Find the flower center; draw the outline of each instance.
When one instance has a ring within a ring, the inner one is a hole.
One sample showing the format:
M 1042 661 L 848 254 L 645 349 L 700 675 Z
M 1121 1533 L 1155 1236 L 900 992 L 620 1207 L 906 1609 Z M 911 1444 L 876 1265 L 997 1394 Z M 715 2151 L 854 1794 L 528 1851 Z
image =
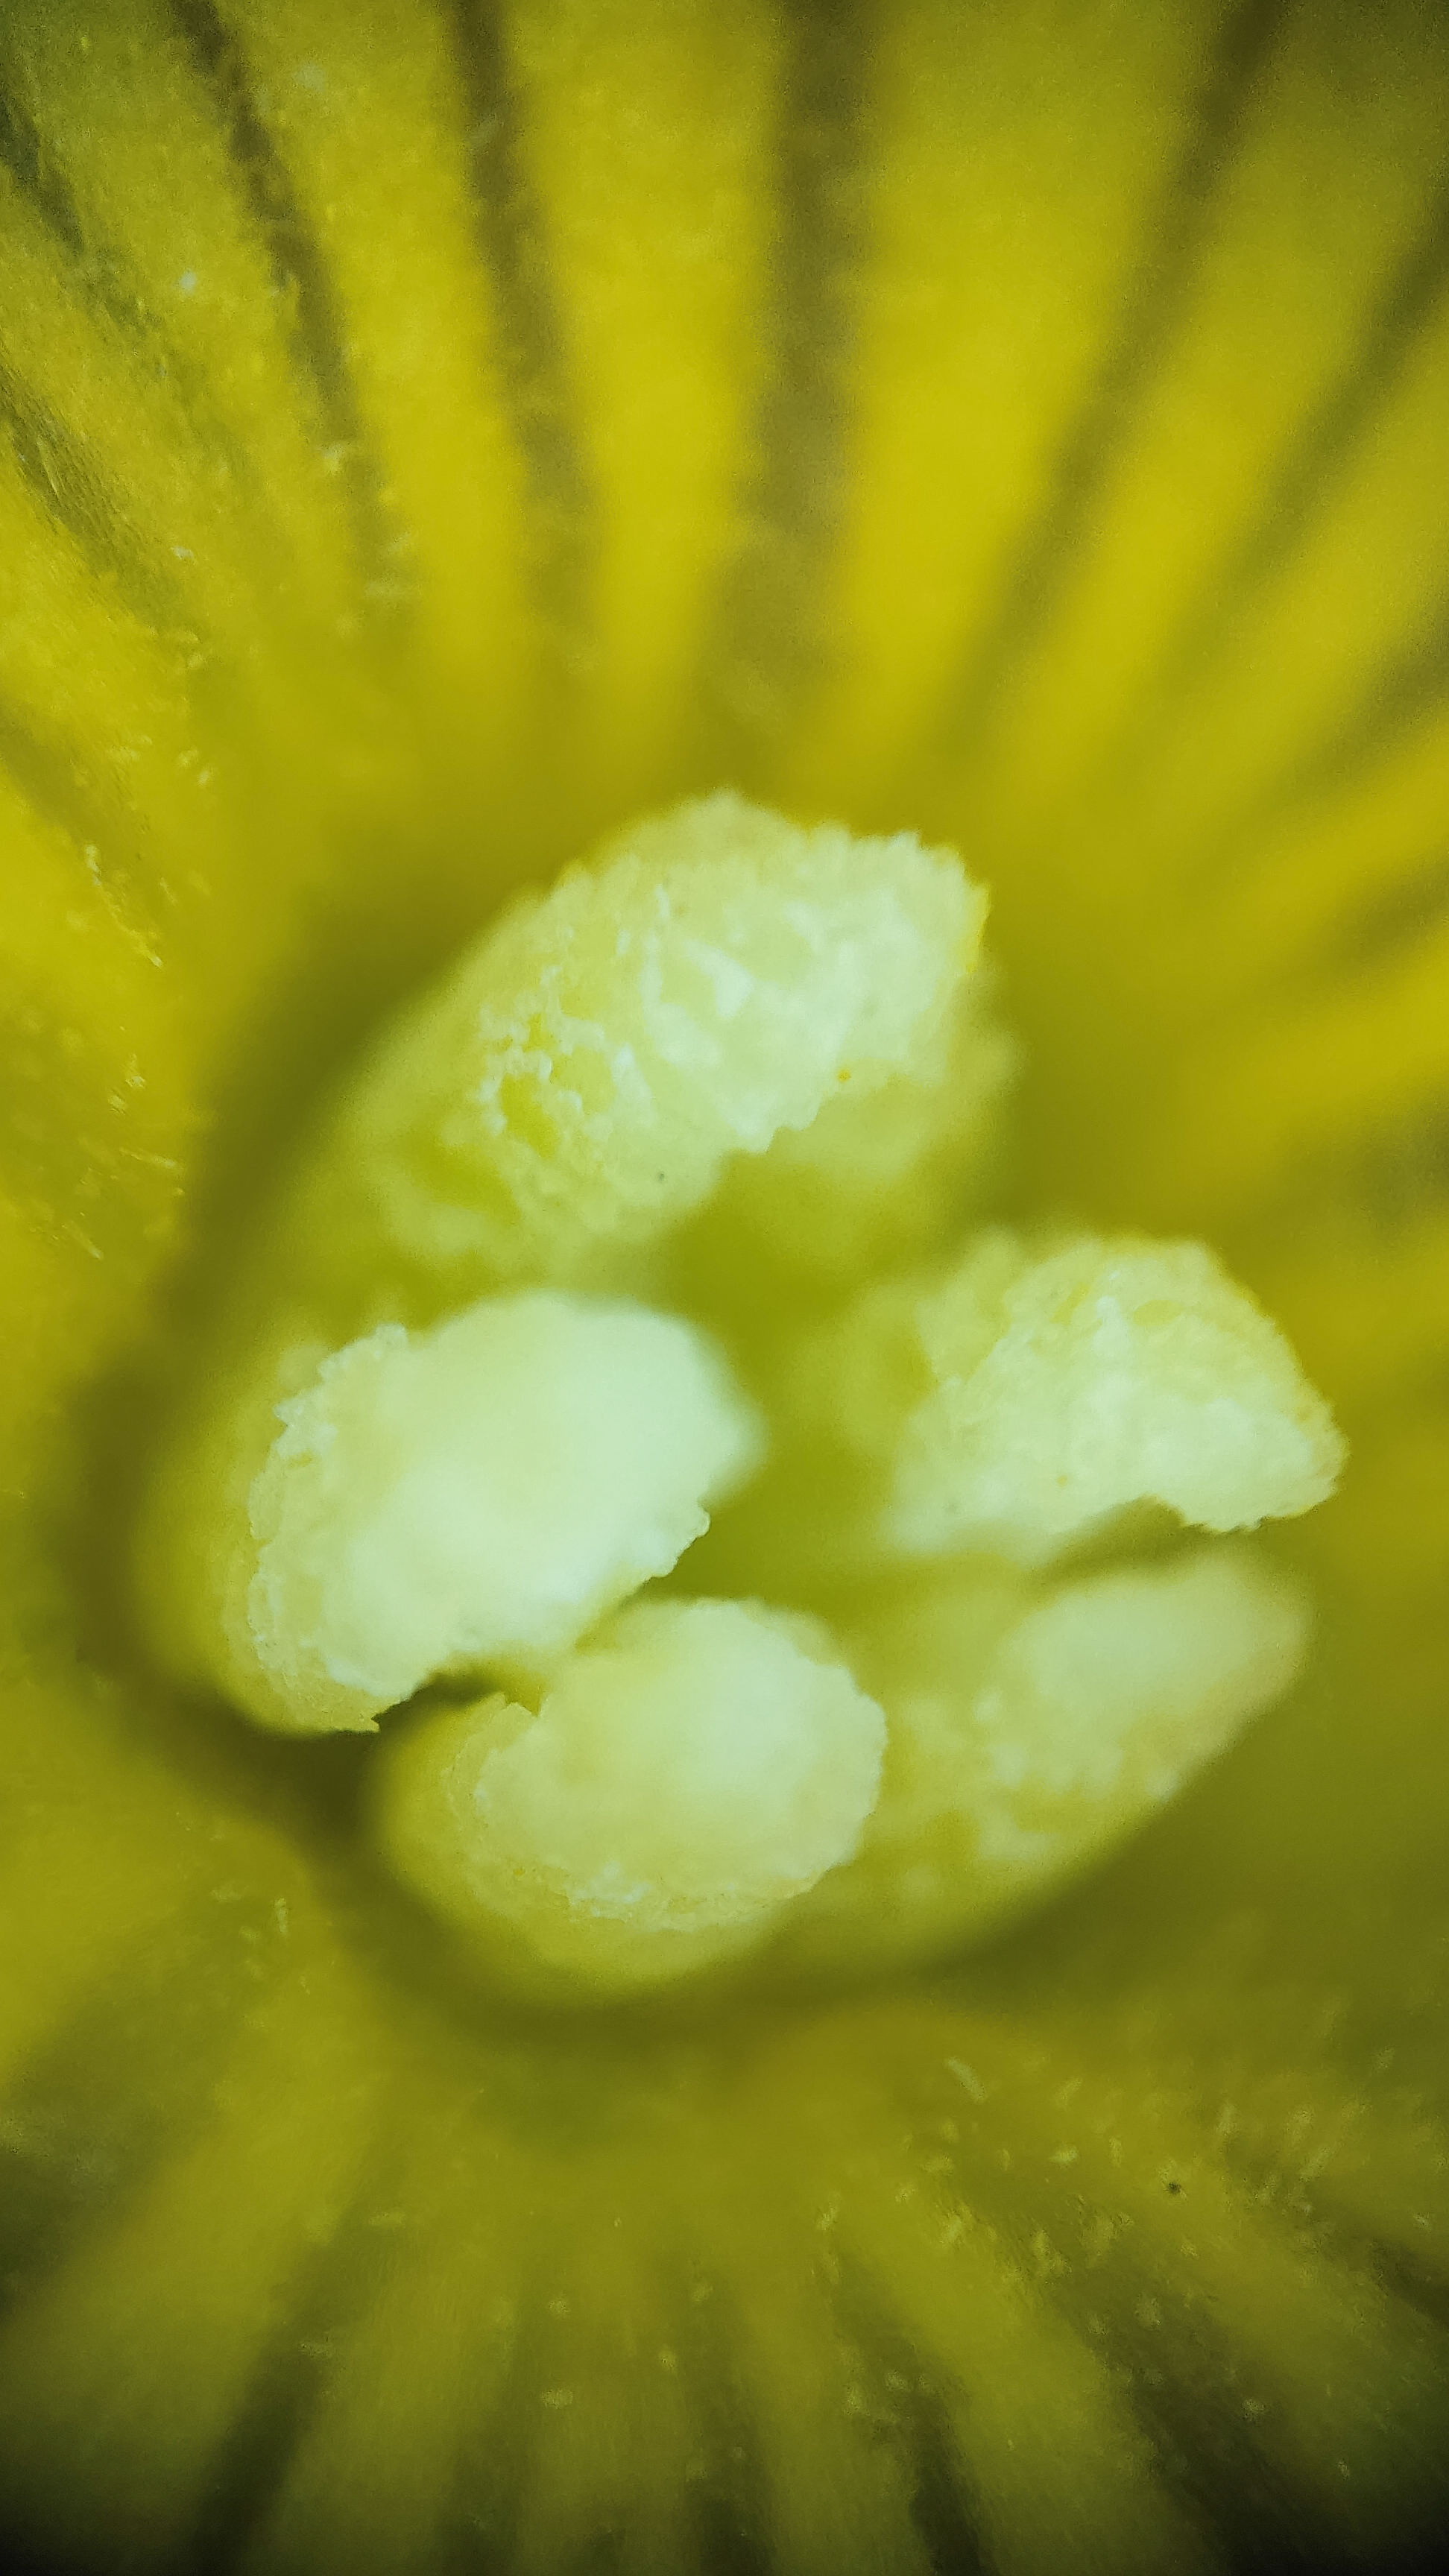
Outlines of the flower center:
M 262 1725 L 289 1734 L 360 1730 L 446 1683 L 386 1726 L 370 1809 L 398 1874 L 513 1981 L 565 1994 L 652 1989 L 753 1951 L 814 1964 L 928 1951 L 1016 1912 L 1126 1833 L 1294 1678 L 1309 1627 L 1298 1593 L 1246 1544 L 1169 1545 L 1181 1524 L 1221 1535 L 1312 1507 L 1333 1488 L 1342 1444 L 1278 1331 L 1201 1246 L 980 1226 L 1012 1050 L 978 959 L 986 902 L 952 853 L 795 825 L 722 795 L 636 828 L 508 914 L 374 1047 L 283 1190 L 217 1323 L 204 1396 L 160 1467 L 139 1542 L 139 1584 L 158 1651 Z

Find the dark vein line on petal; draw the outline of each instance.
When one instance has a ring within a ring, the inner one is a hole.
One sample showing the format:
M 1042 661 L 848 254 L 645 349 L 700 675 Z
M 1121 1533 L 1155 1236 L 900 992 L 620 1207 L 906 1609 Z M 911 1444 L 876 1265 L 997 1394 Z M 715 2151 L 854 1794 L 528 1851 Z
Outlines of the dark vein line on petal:
M 1442 2333 L 1449 2332 L 1449 2275 L 1425 2262 L 1417 2261 L 1408 2249 L 1376 2237 L 1366 2244 L 1367 2258 L 1378 2282 L 1388 2297 L 1411 2310 Z
M 64 1242 L 92 1258 L 104 1258 L 105 1244 L 96 1242 L 96 1234 L 114 1233 L 118 1214 L 124 1217 L 126 1202 L 115 1181 L 123 1129 L 114 1109 L 96 1096 L 94 1055 L 75 1046 L 75 1031 L 59 1016 L 54 996 L 10 991 L 0 1005 L 0 1098 L 5 1103 L 0 1125 L 0 1189 L 44 1240 Z
M 57 153 L 19 100 L 0 81 L 0 159 L 72 271 L 69 282 L 114 329 L 150 388 L 164 381 L 176 421 L 225 472 L 233 487 L 256 500 L 260 489 L 250 451 L 210 409 L 209 388 L 197 367 L 165 329 L 137 283 L 129 258 L 114 241 L 85 224 Z
M 210 99 L 239 183 L 243 204 L 266 249 L 276 289 L 292 312 L 291 348 L 293 365 L 311 398 L 325 459 L 336 470 L 345 495 L 364 603 L 374 617 L 397 607 L 406 593 L 397 569 L 396 529 L 385 499 L 386 471 L 366 432 L 347 352 L 342 295 L 277 144 L 263 117 L 241 43 L 210 0 L 170 0 L 173 18 L 192 65 Z
M 963 749 L 1014 667 L 1048 623 L 1069 581 L 1083 535 L 1146 394 L 1178 330 L 1224 180 L 1233 165 L 1269 46 L 1284 14 L 1285 0 L 1240 0 L 1219 31 L 1183 150 L 1143 228 L 1147 245 L 1126 294 L 1098 376 L 1059 453 L 1046 503 L 1027 533 L 994 615 L 948 688 L 933 728 L 939 756 L 949 758 Z
M 718 2483 L 702 2478 L 692 2482 L 688 2497 L 690 2532 L 695 2562 L 702 2576 L 770 2576 L 777 2562 L 761 2535 L 756 2516 L 735 2496 L 726 2494 Z
M 1092 783 L 1116 780 L 1157 725 L 1164 707 L 1182 699 L 1242 618 L 1242 612 L 1321 520 L 1333 488 L 1362 451 L 1426 331 L 1441 308 L 1449 276 L 1449 191 L 1448 187 L 1435 200 L 1419 236 L 1385 288 L 1349 363 L 1300 425 L 1256 518 L 1214 573 L 1198 608 L 1185 620 L 1158 669 L 1134 699 L 1129 726 L 1111 745 Z
M 1228 2569 L 1286 2576 L 1336 2576 L 1343 2563 L 1328 2516 L 1319 2497 L 1272 2459 L 1257 2438 L 1241 2392 L 1241 2356 L 1199 2299 L 1180 2311 L 1168 2327 L 1146 2328 L 1137 2321 L 1142 2293 L 1168 2290 L 1149 2270 L 1127 2263 L 1074 2279 L 1071 2270 L 1052 2282 L 1045 2296 L 1112 2371 L 1127 2407 L 1153 2452 L 1160 2482 L 1211 2539 Z
M 1131 2373 L 1125 2401 L 1156 2455 L 1158 2473 L 1166 2490 L 1180 2500 L 1188 2517 L 1206 2532 L 1233 2576 L 1365 2576 L 1361 2560 L 1338 2547 L 1327 2514 L 1317 2500 L 1293 2483 L 1256 2447 L 1245 2425 L 1233 2423 L 1225 2394 L 1206 2401 L 1202 2388 L 1176 2375 L 1170 2363 L 1150 2380 L 1141 2369 Z M 1129 2375 L 1125 2354 L 1133 2348 L 1125 2339 L 1119 2347 L 1119 2369 Z
M 1449 916 L 1449 846 L 1442 846 L 1429 855 L 1421 854 L 1395 871 L 1393 882 L 1375 881 L 1370 896 L 1336 926 L 1327 945 L 1327 962 L 1348 976 L 1376 968 L 1435 929 Z
M 213 2094 L 248 2011 L 259 2002 L 280 1958 L 269 1904 L 255 1919 L 245 1901 L 221 1906 L 207 1897 L 159 1931 L 97 1961 L 98 1979 L 69 2014 L 39 2043 L 0 2100 L 0 2307 L 29 2294 L 58 2269 L 81 2238 L 115 2224 L 146 2183 L 214 2113 Z
M 1346 2576 L 1351 2565 L 1363 2576 L 1363 2561 L 1343 2549 L 1325 2497 L 1295 2467 L 1274 2457 L 1257 2432 L 1256 2390 L 1244 2373 L 1252 2348 L 1234 2341 L 1232 2317 L 1210 2285 L 1184 2273 L 1170 2236 L 1155 2242 L 1139 2221 L 1128 2231 L 1115 2224 L 1088 2264 L 1079 2254 L 1094 2209 L 1104 2209 L 1101 2186 L 1077 2165 L 1071 2186 L 1056 2186 L 1042 2205 L 1037 2246 L 1059 2255 L 1034 2290 L 1104 2368 L 1151 2450 L 1162 2487 L 1200 2528 L 1230 2576 Z M 1022 2180 L 969 2149 L 958 2154 L 959 2188 L 1009 2239 L 1020 2235 L 1026 2214 Z M 1293 2404 L 1292 2387 L 1274 2388 L 1276 2424 Z M 1303 2323 L 1311 2322 L 1312 2284 L 1303 2276 Z M 1235 2194 L 1236 2208 L 1251 2217 L 1245 2195 Z M 1104 2208 L 1114 2208 L 1110 2182 Z
M 520 2293 L 509 2353 L 489 2403 L 461 2443 L 452 2488 L 445 2502 L 439 2556 L 445 2564 L 459 2560 L 480 2570 L 513 2567 L 526 2526 L 530 2490 L 535 2479 L 540 2438 L 540 2398 L 544 2345 L 541 2291 L 536 2277 Z
M 72 282 L 129 342 L 155 340 L 156 354 L 169 376 L 178 374 L 182 363 L 173 344 L 156 332 L 156 321 L 128 274 L 128 264 L 119 250 L 107 240 L 90 238 L 58 157 L 20 101 L 0 82 L 0 160 L 73 271 Z M 227 461 L 243 462 L 239 449 Z
M 83 781 L 76 748 L 38 734 L 20 709 L 0 698 L 0 767 L 39 822 L 59 829 L 74 845 L 78 868 L 85 862 L 98 885 L 103 879 L 102 857 L 115 839 L 119 817 L 111 803 L 91 793 Z
M 1429 1222 L 1449 1204 L 1449 1100 L 1433 1098 L 1414 1102 L 1368 1132 L 1339 1141 L 1331 1153 L 1319 1156 L 1305 1178 L 1321 1203 L 1336 1181 L 1339 1198 L 1347 1191 L 1366 1238 L 1380 1248 Z
M 703 2303 L 690 2295 L 690 2274 L 701 2268 L 677 2257 L 663 2288 L 675 2347 L 681 2358 L 690 2412 L 707 2465 L 689 2492 L 689 2520 L 700 2576 L 771 2576 L 780 2561 L 769 2534 L 768 2482 L 756 2413 L 749 2404 L 738 2359 L 742 2328 L 730 2297 L 711 2281 L 709 2298 Z
M 1314 2221 L 1327 2230 L 1323 2257 L 1350 2275 L 1368 2274 L 1387 2297 L 1408 2308 L 1439 2332 L 1449 2331 L 1449 2269 L 1442 2260 L 1434 2262 L 1434 2235 L 1425 2217 L 1423 2250 L 1379 2232 L 1355 2213 L 1351 2189 L 1345 2196 L 1332 2173 L 1315 2178 L 1312 2188 Z M 1260 2190 L 1272 2172 L 1266 2161 L 1248 2160 L 1245 2167 L 1253 2187 Z M 1449 1107 L 1440 1111 L 1441 1138 L 1449 1146 Z M 1425 2178 L 1432 2193 L 1438 2177 L 1430 2175 Z M 1449 1181 L 1449 1163 L 1446 1159 L 1442 1177 Z
M 843 2270 L 835 2304 L 840 2323 L 878 2379 L 885 2378 L 898 2433 L 898 2448 L 907 2477 L 909 2515 L 935 2576 L 985 2576 L 993 2564 L 976 2498 L 938 2386 L 940 2366 L 922 2352 L 891 2301 L 888 2284 L 853 2265 Z
M 521 457 L 527 494 L 529 571 L 533 602 L 556 679 L 576 681 L 588 667 L 591 647 L 590 587 L 597 546 L 597 501 L 579 421 L 544 214 L 527 162 L 525 112 L 510 62 L 499 0 L 443 0 L 459 77 L 476 242 L 496 310 L 499 366 L 510 426 Z
M 10 364 L 0 350 L 0 440 L 6 441 L 25 481 L 50 518 L 78 544 L 91 570 L 109 581 L 129 611 L 145 626 L 184 627 L 187 611 L 168 569 L 151 557 L 88 444 L 82 441 Z
M 46 151 L 38 129 L 16 96 L 0 81 L 0 162 L 10 173 L 21 193 L 28 198 L 59 245 L 84 271 L 87 266 L 87 246 L 74 200 L 53 156 Z
M 856 282 L 864 242 L 865 114 L 875 30 L 868 0 L 790 0 L 785 10 L 786 58 L 775 152 L 775 233 L 761 333 L 764 371 L 750 441 L 753 462 L 741 497 L 742 535 L 722 572 L 700 691 L 713 744 L 730 774 L 747 779 L 758 771 L 794 716 L 802 693 L 828 671 L 831 649 L 823 604 L 825 576 L 839 541 L 846 509 L 851 370 L 856 345 Z
M 374 2175 L 365 2201 L 355 2196 L 328 2242 L 305 2253 L 282 2293 L 282 2323 L 257 2358 L 241 2400 L 211 2466 L 207 2493 L 167 2576 L 221 2576 L 246 2561 L 261 2538 L 285 2488 L 288 2474 L 326 2399 L 330 2374 L 347 2336 L 357 2328 L 383 2288 L 389 2261 L 388 2241 L 371 2223 L 370 2213 L 387 2193 Z
M 1425 722 L 1443 714 L 1449 704 L 1449 600 L 1445 598 L 1419 633 L 1406 641 L 1373 675 L 1349 718 L 1287 774 L 1270 799 L 1275 812 L 1287 804 L 1338 791 L 1353 776 Z
M 1400 750 L 1417 729 L 1449 716 L 1449 598 L 1443 599 L 1426 623 L 1371 675 L 1352 710 L 1213 833 L 1210 847 L 1188 862 L 1187 873 L 1210 884 L 1214 892 L 1255 872 L 1254 846 L 1260 835 L 1298 812 L 1345 792 L 1384 755 Z

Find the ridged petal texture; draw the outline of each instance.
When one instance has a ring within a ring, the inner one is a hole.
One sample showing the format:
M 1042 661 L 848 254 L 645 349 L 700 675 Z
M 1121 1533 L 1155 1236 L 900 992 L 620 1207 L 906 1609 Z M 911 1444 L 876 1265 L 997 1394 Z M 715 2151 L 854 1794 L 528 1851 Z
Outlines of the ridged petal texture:
M 6 1678 L 0 1830 L 0 2502 L 14 2566 L 132 2571 L 733 2570 L 748 2576 L 1403 2568 L 1443 2520 L 1449 2443 L 1443 1679 L 1449 1311 L 1449 33 L 1413 0 L 58 0 L 12 0 L 0 16 L 0 706 Z M 993 939 L 1029 1068 L 1010 1215 L 1209 1240 L 1284 1326 L 1351 1441 L 1343 1493 L 1282 1545 L 1319 1591 L 1317 1676 L 1099 1877 L 991 1953 L 932 1977 L 562 2020 L 487 2005 L 358 1846 L 359 1745 L 267 1743 L 167 1689 L 133 1640 L 124 1539 L 191 1327 L 233 1268 L 267 1175 L 346 1052 L 494 911 L 628 817 L 725 784 L 799 814 L 956 845 L 994 893 Z

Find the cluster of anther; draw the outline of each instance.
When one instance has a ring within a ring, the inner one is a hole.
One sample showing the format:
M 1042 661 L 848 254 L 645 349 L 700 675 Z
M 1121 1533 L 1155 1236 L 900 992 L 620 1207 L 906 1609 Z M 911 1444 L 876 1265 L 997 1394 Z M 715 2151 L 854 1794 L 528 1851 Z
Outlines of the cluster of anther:
M 141 1535 L 139 1577 L 160 1651 L 265 1727 L 299 1733 L 387 1726 L 377 1765 L 376 1828 L 399 1874 L 514 1973 L 610 1993 L 662 1984 L 750 1949 L 832 1960 L 917 1950 L 993 1923 L 1118 1837 L 1288 1684 L 1306 1641 L 1303 1603 L 1245 1544 L 1216 1538 L 1135 1564 L 1112 1560 L 1109 1540 L 1145 1509 L 1219 1535 L 1311 1507 L 1332 1488 L 1341 1445 L 1279 1333 L 1201 1247 L 1063 1234 L 1032 1240 L 974 1222 L 1014 1058 L 978 962 L 986 902 L 952 853 L 793 825 L 723 794 L 637 828 L 502 917 L 357 1071 L 287 1189 L 219 1328 L 200 1401 L 161 1465 Z M 1052 1562 L 1090 1541 L 1105 1564 L 1052 1576 Z

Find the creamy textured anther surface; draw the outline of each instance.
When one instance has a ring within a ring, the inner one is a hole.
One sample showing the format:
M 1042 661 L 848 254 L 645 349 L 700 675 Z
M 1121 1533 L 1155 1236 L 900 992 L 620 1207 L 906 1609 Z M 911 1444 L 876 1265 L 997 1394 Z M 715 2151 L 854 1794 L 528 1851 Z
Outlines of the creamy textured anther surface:
M 1191 1525 L 1223 1533 L 1309 1510 L 1333 1490 L 1344 1452 L 1327 1408 L 1307 1383 L 1281 1333 L 1202 1245 L 1084 1236 L 1035 1250 L 1015 1232 L 994 1227 L 941 1271 L 882 1284 L 803 1347 L 793 1379 L 794 1398 L 806 1423 L 826 1427 L 878 1473 L 878 1506 L 872 1537 L 903 1557 L 986 1551 L 1029 1565 L 1043 1563 L 1135 1504 L 1161 1504 Z
M 542 1291 L 484 1302 L 419 1336 L 391 1324 L 326 1359 L 310 1387 L 279 1408 L 285 1426 L 251 1492 L 250 1520 L 257 1551 L 233 1661 L 244 1693 L 248 1639 L 269 1686 L 298 1727 L 365 1725 L 442 1671 L 546 1664 L 641 1583 L 666 1573 L 707 1525 L 707 1505 L 755 1465 L 762 1444 L 757 1420 L 704 1335 L 686 1323 L 625 1304 Z
M 709 1198 L 732 1154 L 760 1155 L 781 1130 L 804 1130 L 845 1087 L 865 1095 L 935 1059 L 952 1001 L 976 960 L 987 903 L 950 854 L 924 849 L 912 836 L 856 841 L 835 825 L 804 831 L 723 794 L 618 835 L 587 867 L 567 870 L 548 895 L 524 897 L 388 1035 L 345 1096 L 296 1196 L 287 1251 L 292 1267 L 352 1285 L 370 1270 L 426 1278 L 438 1293 L 498 1282 L 579 1278 L 594 1260 L 656 1239 Z
M 646 1986 L 713 1963 L 747 1945 L 789 1903 L 854 1854 L 879 1786 L 886 1721 L 821 1635 L 752 1604 L 701 1600 L 637 1604 L 558 1669 L 536 1715 L 500 1700 L 426 1720 L 388 1753 L 383 1834 L 397 1866 L 433 1904 L 466 1924 L 490 1913 L 520 1931 L 543 1962 L 608 1986 Z
M 635 828 L 510 912 L 376 1044 L 284 1190 L 157 1479 L 139 1550 L 140 1591 L 159 1649 L 266 1726 L 297 1733 L 366 1728 L 435 1679 L 477 1678 L 475 1697 L 393 1719 L 372 1778 L 375 1832 L 398 1874 L 507 1978 L 604 1996 L 651 1989 L 761 1947 L 810 1966 L 922 1954 L 1017 1912 L 1130 1831 L 1292 1681 L 1310 1629 L 1297 1591 L 1242 1541 L 1049 1582 L 1042 1568 L 1146 1502 L 1218 1533 L 1308 1509 L 1333 1487 L 1342 1443 L 1280 1334 L 1201 1246 L 970 1230 L 994 1169 L 1015 1050 L 976 962 L 986 901 L 951 853 L 786 822 L 722 795 Z
M 1113 1846 L 1171 1797 L 1258 1712 L 1290 1686 L 1306 1652 L 1312 1620 L 1303 1595 L 1243 1545 L 1197 1547 L 1164 1567 L 1127 1567 L 1045 1588 L 1006 1568 L 960 1564 L 916 1579 L 844 1630 L 851 1666 L 886 1706 L 890 1748 L 880 1797 L 853 1864 L 825 1883 L 788 1932 L 790 1956 L 813 1962 L 912 1956 L 940 1939 L 986 1930 L 1022 1911 Z

